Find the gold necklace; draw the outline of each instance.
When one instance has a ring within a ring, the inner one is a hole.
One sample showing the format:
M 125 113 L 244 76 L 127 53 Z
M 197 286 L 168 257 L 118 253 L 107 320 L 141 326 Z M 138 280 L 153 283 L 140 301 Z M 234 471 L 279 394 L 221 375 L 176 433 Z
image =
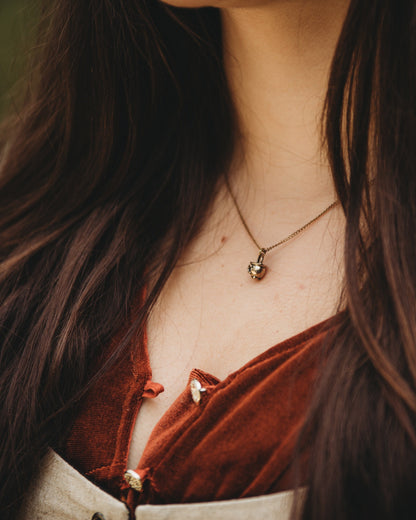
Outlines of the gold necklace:
M 257 262 L 249 262 L 248 271 L 252 279 L 260 280 L 265 276 L 267 268 L 263 263 L 266 253 L 279 246 L 287 242 L 305 230 L 314 223 L 338 204 L 338 199 L 333 202 L 316 216 L 298 229 L 276 243 L 268 247 L 261 247 L 254 237 L 242 215 L 241 211 L 229 184 L 228 178 L 226 176 L 226 185 L 240 219 L 248 235 L 259 250 Z

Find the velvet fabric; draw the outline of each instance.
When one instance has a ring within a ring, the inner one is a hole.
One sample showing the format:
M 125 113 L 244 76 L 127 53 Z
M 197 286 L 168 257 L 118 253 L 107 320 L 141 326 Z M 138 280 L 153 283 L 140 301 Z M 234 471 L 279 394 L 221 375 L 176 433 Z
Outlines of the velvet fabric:
M 143 491 L 139 493 L 130 488 L 124 479 L 129 446 L 135 422 L 143 399 L 156 398 L 163 389 L 161 384 L 153 382 L 147 349 L 146 339 L 134 338 L 131 343 L 129 353 L 84 399 L 69 436 L 60 452 L 64 459 L 92 481 L 127 504 L 132 513 L 139 504 L 166 504 L 223 500 L 264 495 L 290 489 L 295 485 L 291 464 L 298 433 L 303 421 L 315 378 L 323 340 L 334 324 L 336 318 L 330 318 L 270 348 L 221 381 L 214 376 L 197 369 L 192 370 L 182 392 L 153 430 L 136 471 L 143 481 Z M 199 405 L 193 401 L 189 383 L 194 379 L 198 380 L 204 389 Z M 305 447 L 300 456 L 300 470 L 307 463 L 308 451 Z

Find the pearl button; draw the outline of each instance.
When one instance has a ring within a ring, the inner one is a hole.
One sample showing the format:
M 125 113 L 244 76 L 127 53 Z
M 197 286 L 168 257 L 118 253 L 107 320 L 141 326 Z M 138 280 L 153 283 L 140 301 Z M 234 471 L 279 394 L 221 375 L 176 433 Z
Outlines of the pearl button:
M 143 492 L 143 486 L 142 481 L 140 477 L 135 471 L 131 470 L 127 470 L 125 474 L 124 473 L 124 478 L 131 488 L 139 492 Z
M 192 379 L 190 383 L 190 389 L 192 398 L 195 404 L 199 405 L 199 404 L 201 400 L 201 393 L 206 391 L 206 389 L 202 387 L 201 383 L 196 379 Z

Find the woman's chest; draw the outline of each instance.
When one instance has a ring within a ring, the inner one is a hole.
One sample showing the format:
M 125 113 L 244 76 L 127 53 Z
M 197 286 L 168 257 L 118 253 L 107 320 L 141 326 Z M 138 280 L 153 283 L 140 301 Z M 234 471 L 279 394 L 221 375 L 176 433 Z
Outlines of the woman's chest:
M 192 369 L 200 369 L 222 380 L 270 347 L 301 332 L 335 314 L 340 293 L 341 279 L 333 245 L 329 240 L 316 248 L 313 240 L 299 243 L 283 254 L 270 255 L 267 261 L 268 271 L 264 279 L 258 282 L 249 277 L 247 267 L 250 259 L 237 237 L 228 242 L 218 251 L 204 258 L 203 253 L 195 250 L 177 266 L 165 287 L 152 313 L 147 325 L 148 348 L 153 379 L 164 386 L 165 390 L 157 399 L 144 401 L 134 428 L 129 454 L 129 467 L 136 467 L 154 427 L 186 387 Z
M 214 500 L 266 494 L 292 487 L 288 468 L 315 374 L 315 363 L 328 322 L 309 329 L 335 313 L 340 283 L 334 260 L 333 244 L 318 248 L 302 246 L 269 258 L 267 275 L 260 283 L 250 279 L 247 272 L 248 259 L 239 243 L 230 239 L 222 248 L 210 255 L 195 255 L 182 260 L 165 286 L 147 324 L 147 353 L 139 343 L 133 349 L 131 359 L 123 358 L 121 369 L 110 374 L 110 380 L 103 383 L 87 398 L 68 447 L 68 460 L 95 481 L 115 493 L 128 491 L 131 503 L 153 503 Z M 127 467 L 140 471 L 145 481 L 145 492 L 138 496 L 127 490 L 123 475 Z M 147 399 L 146 386 L 150 379 L 165 386 L 165 391 L 153 399 Z M 200 385 L 200 402 L 196 402 L 191 391 L 191 379 L 196 379 Z

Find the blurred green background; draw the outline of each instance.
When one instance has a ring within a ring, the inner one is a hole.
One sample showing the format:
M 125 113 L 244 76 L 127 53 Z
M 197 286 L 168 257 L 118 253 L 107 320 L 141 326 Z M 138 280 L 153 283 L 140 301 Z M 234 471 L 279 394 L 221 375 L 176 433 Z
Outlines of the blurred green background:
M 30 0 L 0 0 L 0 119 L 8 107 L 14 101 L 10 97 L 10 90 L 19 78 L 21 78 L 28 49 L 30 49 L 31 39 L 35 22 L 33 18 L 35 13 L 34 6 L 35 2 Z

